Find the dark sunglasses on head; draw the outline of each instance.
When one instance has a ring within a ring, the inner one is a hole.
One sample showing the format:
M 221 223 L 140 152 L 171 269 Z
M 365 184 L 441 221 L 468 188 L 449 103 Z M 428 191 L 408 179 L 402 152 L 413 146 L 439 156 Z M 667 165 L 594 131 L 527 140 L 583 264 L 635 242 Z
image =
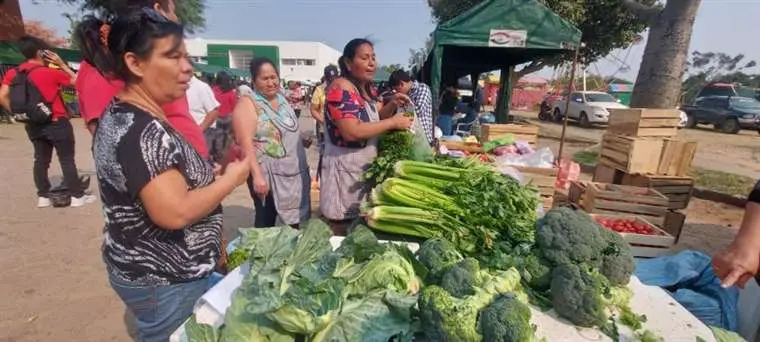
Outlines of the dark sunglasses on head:
M 170 21 L 167 18 L 157 11 L 151 8 L 146 7 L 142 7 L 141 10 L 142 15 L 146 18 L 152 21 L 157 22 L 166 22 Z

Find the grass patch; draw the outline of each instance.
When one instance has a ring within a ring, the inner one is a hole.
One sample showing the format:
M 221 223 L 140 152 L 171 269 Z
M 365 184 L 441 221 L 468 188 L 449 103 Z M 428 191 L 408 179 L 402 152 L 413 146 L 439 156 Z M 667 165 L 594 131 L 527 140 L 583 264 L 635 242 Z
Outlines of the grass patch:
M 595 165 L 597 162 L 599 152 L 595 151 L 590 151 L 586 150 L 584 151 L 580 151 L 574 154 L 572 158 L 576 163 L 587 165 Z
M 695 186 L 706 189 L 728 194 L 742 196 L 748 195 L 753 188 L 756 182 L 754 179 L 744 176 L 720 171 L 710 170 L 694 167 L 692 170 L 692 176 L 695 182 Z

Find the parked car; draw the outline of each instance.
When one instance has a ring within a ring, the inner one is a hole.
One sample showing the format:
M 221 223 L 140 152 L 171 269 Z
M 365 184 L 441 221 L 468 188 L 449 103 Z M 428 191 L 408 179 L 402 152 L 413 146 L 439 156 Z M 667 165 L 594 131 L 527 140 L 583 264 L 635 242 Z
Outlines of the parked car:
M 725 133 L 736 134 L 742 129 L 747 129 L 758 130 L 758 124 L 757 122 L 760 117 L 760 102 L 756 99 L 748 97 L 732 96 L 708 96 L 699 98 L 691 105 L 682 106 L 682 110 L 686 112 L 688 119 L 686 127 L 692 128 L 699 124 L 710 124 L 714 125 L 715 129 Z
M 554 108 L 554 114 L 557 119 L 564 117 L 565 104 L 568 97 L 570 101 L 567 115 L 569 119 L 578 120 L 583 127 L 588 127 L 594 124 L 606 124 L 609 119 L 609 109 L 622 108 L 628 108 L 608 93 L 602 92 L 587 91 L 571 92 L 569 96 L 556 102 Z

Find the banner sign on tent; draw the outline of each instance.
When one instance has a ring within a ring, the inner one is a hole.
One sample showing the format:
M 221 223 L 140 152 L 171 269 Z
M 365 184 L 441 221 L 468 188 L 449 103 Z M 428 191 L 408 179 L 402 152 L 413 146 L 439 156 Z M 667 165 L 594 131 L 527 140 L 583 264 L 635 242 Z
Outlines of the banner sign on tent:
M 513 30 L 495 29 L 491 29 L 488 43 L 488 47 L 522 48 L 526 47 L 527 35 L 527 31 L 523 30 Z

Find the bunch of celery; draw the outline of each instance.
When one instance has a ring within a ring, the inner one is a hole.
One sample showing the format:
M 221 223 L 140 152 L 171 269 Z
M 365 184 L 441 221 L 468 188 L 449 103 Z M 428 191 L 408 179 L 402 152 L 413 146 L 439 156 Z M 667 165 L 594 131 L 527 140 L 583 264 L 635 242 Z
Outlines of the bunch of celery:
M 370 226 L 376 230 L 388 233 L 407 235 L 422 238 L 443 237 L 455 243 L 460 251 L 470 253 L 479 248 L 490 248 L 497 239 L 519 243 L 533 241 L 532 233 L 535 220 L 535 209 L 538 202 L 535 192 L 485 166 L 471 166 L 463 168 L 406 160 L 395 163 L 394 178 L 388 179 L 374 189 L 370 198 L 368 216 Z

